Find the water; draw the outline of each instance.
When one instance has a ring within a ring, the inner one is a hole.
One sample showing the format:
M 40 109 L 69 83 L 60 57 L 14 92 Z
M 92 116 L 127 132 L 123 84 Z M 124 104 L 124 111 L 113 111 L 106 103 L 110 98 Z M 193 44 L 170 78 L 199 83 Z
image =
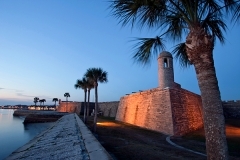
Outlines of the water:
M 37 135 L 52 125 L 54 123 L 39 123 L 23 124 L 24 118 L 25 117 L 14 117 L 13 114 L 14 110 L 8 109 L 0 109 L 0 160 L 4 159 L 14 151 L 28 142 L 32 139 Z

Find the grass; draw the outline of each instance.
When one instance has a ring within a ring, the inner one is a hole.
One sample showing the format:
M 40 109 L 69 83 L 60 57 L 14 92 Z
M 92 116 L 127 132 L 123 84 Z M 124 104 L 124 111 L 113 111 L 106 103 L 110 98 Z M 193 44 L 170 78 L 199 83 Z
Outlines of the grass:
M 166 159 L 183 159 L 181 160 L 190 159 L 194 159 L 198 160 L 205 159 L 205 157 L 202 157 L 189 152 L 178 149 L 171 145 L 166 142 L 167 135 L 162 134 L 158 132 L 152 131 L 135 126 L 129 124 L 116 121 L 112 118 L 108 118 L 100 117 L 98 119 L 97 132 L 96 136 L 99 141 L 103 146 L 110 154 L 114 159 L 125 160 L 144 160 L 149 159 L 147 160 Z M 92 117 L 86 125 L 92 130 Z
M 95 135 L 99 141 L 103 146 L 110 154 L 114 159 L 133 160 L 137 160 L 146 159 L 150 160 L 161 159 L 165 159 L 169 160 L 174 159 L 181 159 L 185 160 L 192 159 L 205 159 L 207 158 L 196 154 L 179 149 L 167 143 L 166 140 L 167 135 L 162 134 L 158 132 L 152 131 L 135 126 L 129 124 L 116 121 L 115 122 L 114 118 L 98 117 L 97 132 Z M 176 137 L 170 138 L 173 142 L 184 147 L 203 153 L 205 153 L 205 145 L 204 130 L 200 129 L 193 132 L 182 137 Z M 240 120 L 227 120 L 227 137 L 229 152 L 233 159 L 240 159 L 240 133 L 238 133 L 240 130 Z M 93 123 L 93 119 L 91 116 L 87 124 L 87 125 L 91 131 Z
M 226 122 L 226 131 L 227 139 L 229 154 L 231 156 L 235 156 L 240 158 L 240 119 L 227 119 Z M 204 127 L 193 132 L 187 134 L 182 138 L 189 140 L 194 140 L 202 142 L 205 142 L 205 140 Z

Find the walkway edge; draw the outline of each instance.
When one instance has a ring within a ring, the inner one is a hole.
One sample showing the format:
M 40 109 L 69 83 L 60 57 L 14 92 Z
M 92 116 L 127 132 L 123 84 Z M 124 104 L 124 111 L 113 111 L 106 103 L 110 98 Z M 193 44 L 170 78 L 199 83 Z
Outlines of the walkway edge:
M 181 149 L 197 154 L 203 156 L 207 156 L 207 155 L 199 152 L 188 149 L 178 145 L 172 142 L 170 139 L 171 136 L 167 136 L 169 137 L 166 137 L 166 141 L 170 144 L 180 149 Z
M 82 138 L 84 142 L 86 148 L 90 158 L 90 160 L 113 160 L 113 159 L 105 149 L 100 143 L 93 135 L 92 133 L 88 128 L 80 119 L 76 113 L 75 114 L 75 118 L 79 127 L 80 131 L 81 135 L 82 133 Z

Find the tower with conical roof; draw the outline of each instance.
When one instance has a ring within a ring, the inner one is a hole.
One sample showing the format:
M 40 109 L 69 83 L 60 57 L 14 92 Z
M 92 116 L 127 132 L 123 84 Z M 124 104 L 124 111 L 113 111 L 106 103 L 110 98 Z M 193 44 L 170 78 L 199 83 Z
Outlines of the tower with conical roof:
M 162 89 L 169 87 L 167 88 L 173 88 L 174 86 L 174 78 L 173 63 L 173 59 L 172 54 L 166 51 L 164 51 L 160 53 L 158 59 L 158 75 L 159 87 Z

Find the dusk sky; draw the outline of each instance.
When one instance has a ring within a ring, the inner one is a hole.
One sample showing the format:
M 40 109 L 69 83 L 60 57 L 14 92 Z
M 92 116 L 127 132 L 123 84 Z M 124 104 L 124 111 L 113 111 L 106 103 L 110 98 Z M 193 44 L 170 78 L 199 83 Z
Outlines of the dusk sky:
M 157 62 L 157 58 L 153 59 L 151 65 L 144 67 L 135 63 L 132 58 L 132 47 L 135 43 L 131 41 L 134 37 L 154 37 L 159 34 L 154 30 L 148 30 L 144 29 L 139 32 L 139 28 L 123 27 L 118 23 L 118 20 L 111 16 L 110 9 L 108 9 L 109 2 L 100 0 L 73 0 L 69 1 L 63 0 L 10 0 L 6 1 L 0 1 L 0 105 L 33 104 L 33 98 L 38 97 L 41 99 L 46 99 L 46 104 L 53 104 L 52 99 L 56 97 L 65 101 L 64 92 L 70 92 L 70 101 L 84 101 L 84 94 L 83 90 L 77 90 L 73 87 L 77 79 L 81 79 L 88 68 L 99 67 L 108 72 L 108 78 L 109 82 L 104 84 L 99 84 L 99 101 L 118 101 L 123 96 L 132 92 L 154 88 L 158 87 Z M 223 46 L 217 42 L 214 51 L 214 57 L 217 74 L 222 100 L 240 100 L 240 23 L 234 26 L 228 23 L 228 29 L 225 35 L 226 42 Z M 195 72 L 193 66 L 183 70 L 179 65 L 175 59 L 174 61 L 175 82 L 179 83 L 182 87 L 195 93 L 200 94 Z M 166 39 L 166 50 L 170 52 L 176 44 Z M 92 89 L 90 101 L 94 101 L 94 93 Z

